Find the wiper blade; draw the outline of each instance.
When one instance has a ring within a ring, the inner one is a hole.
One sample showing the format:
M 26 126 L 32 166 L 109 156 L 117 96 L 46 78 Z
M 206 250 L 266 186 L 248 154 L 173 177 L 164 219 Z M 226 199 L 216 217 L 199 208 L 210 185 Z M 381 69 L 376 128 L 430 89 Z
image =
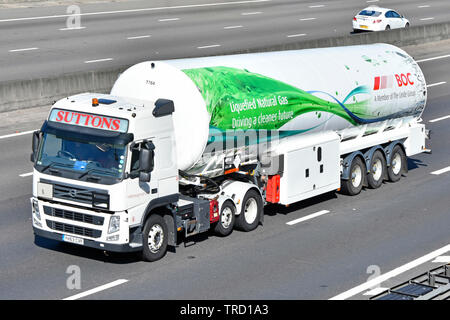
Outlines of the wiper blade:
M 80 175 L 79 178 L 80 179 L 85 176 L 91 173 L 91 172 L 95 172 L 95 171 L 103 173 L 104 171 L 96 169 L 91 169 L 89 170 L 88 170 Z
M 72 165 L 59 163 L 58 162 L 52 161 L 52 162 L 43 168 L 41 172 L 44 172 L 45 171 L 51 167 L 53 167 L 55 165 L 59 165 L 63 167 L 69 167 Z

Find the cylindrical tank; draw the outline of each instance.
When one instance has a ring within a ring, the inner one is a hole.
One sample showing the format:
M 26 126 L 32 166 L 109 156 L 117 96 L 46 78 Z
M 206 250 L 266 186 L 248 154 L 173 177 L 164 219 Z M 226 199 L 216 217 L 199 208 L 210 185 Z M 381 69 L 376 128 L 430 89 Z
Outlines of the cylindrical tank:
M 403 50 L 388 44 L 367 45 L 245 54 L 145 62 L 134 65 L 121 74 L 111 90 L 112 95 L 155 101 L 160 98 L 171 99 L 175 104 L 174 122 L 179 169 L 184 170 L 191 168 L 201 158 L 212 132 L 232 132 L 244 130 L 276 130 L 293 134 L 304 134 L 325 130 L 335 130 L 344 131 L 356 126 L 364 125 L 368 128 L 376 128 L 394 119 L 401 118 L 406 121 L 412 121 L 421 115 L 425 106 L 427 93 L 425 79 L 417 63 Z

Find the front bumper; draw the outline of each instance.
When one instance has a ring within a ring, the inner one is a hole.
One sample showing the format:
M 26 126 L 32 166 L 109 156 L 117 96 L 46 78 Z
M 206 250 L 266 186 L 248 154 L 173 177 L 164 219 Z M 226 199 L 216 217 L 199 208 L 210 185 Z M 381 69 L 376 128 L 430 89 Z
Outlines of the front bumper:
M 104 243 L 91 240 L 87 239 L 84 239 L 84 244 L 83 246 L 111 252 L 123 252 L 121 253 L 130 252 L 136 252 L 142 250 L 142 246 L 130 246 L 128 243 L 124 244 L 118 244 Z M 63 242 L 62 238 L 63 234 L 52 232 L 47 231 L 37 228 L 33 226 L 33 230 L 35 235 L 45 238 L 59 241 Z

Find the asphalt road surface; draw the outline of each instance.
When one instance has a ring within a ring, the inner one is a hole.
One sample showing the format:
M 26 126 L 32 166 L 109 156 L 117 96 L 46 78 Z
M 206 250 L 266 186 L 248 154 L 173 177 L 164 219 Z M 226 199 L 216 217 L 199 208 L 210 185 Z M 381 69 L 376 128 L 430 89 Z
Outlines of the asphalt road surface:
M 414 156 L 409 161 L 409 174 L 396 183 L 384 183 L 380 189 L 367 190 L 354 197 L 331 193 L 288 207 L 274 206 L 266 208 L 264 225 L 249 233 L 234 231 L 227 239 L 205 234 L 195 239 L 196 243 L 186 247 L 182 244 L 174 252 L 169 252 L 164 259 L 154 263 L 141 262 L 134 254 L 104 256 L 103 252 L 34 237 L 31 224 L 31 165 L 29 161 L 31 136 L 27 131 L 39 128 L 46 110 L 41 109 L 8 114 L 2 118 L 9 124 L 0 128 L 0 299 L 258 299 L 329 299 L 334 297 L 349 299 L 368 299 L 367 292 L 374 288 L 363 285 L 380 274 L 392 275 L 378 284 L 382 287 L 388 287 L 437 265 L 436 259 L 441 262 L 450 256 L 449 212 L 450 171 L 441 171 L 450 166 L 450 77 L 450 52 L 449 47 L 439 53 L 433 45 L 434 55 L 424 54 L 428 58 L 437 58 L 420 62 L 429 86 L 428 101 L 423 117 L 427 127 L 433 131 L 432 140 L 427 142 L 433 153 Z M 80 269 L 81 289 L 67 289 L 71 268 Z M 322 211 L 322 215 L 292 225 L 286 223 Z
M 0 81 L 42 77 L 78 71 L 97 70 L 120 66 L 126 66 L 149 59 L 154 60 L 216 54 L 250 48 L 294 42 L 309 39 L 350 34 L 352 30 L 352 18 L 360 10 L 370 4 L 392 8 L 400 11 L 415 25 L 447 21 L 450 10 L 450 1 L 446 0 L 332 0 L 240 0 L 156 0 L 152 1 L 131 1 L 82 4 L 79 11 L 71 11 L 65 6 L 6 9 L 0 10 Z M 79 23 L 69 14 L 81 13 Z

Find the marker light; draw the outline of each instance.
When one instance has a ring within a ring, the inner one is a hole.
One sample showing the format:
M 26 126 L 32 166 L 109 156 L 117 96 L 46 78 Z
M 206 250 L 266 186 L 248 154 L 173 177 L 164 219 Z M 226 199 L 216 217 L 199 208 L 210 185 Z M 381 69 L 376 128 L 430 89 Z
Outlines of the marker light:
M 92 106 L 95 107 L 99 105 L 98 100 L 97 98 L 93 98 L 92 101 Z

